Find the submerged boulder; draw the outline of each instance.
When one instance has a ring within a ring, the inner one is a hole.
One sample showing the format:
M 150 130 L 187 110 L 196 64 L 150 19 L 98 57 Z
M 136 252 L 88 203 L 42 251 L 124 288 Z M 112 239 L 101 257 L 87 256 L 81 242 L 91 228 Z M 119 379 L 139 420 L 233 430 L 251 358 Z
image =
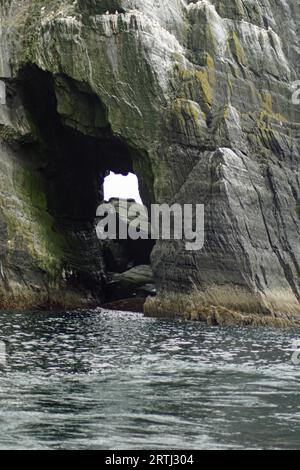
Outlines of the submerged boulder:
M 94 220 L 97 206 L 103 200 L 102 185 L 107 171 L 137 174 L 144 203 L 149 207 L 151 203 L 205 204 L 205 245 L 200 251 L 187 252 L 184 241 L 158 241 L 152 253 L 152 267 L 158 294 L 146 307 L 147 312 L 184 315 L 184 306 L 192 299 L 198 310 L 216 306 L 245 314 L 274 316 L 287 315 L 297 319 L 300 313 L 300 177 L 299 173 L 300 111 L 294 84 L 299 78 L 299 3 L 295 0 L 235 0 L 228 2 L 221 0 L 165 0 L 68 1 L 0 0 L 0 77 L 7 85 L 6 103 L 0 105 L 0 302 L 2 308 L 54 305 L 79 306 L 105 301 L 106 268 L 101 247 L 96 237 Z
M 109 281 L 107 285 L 107 293 L 109 300 L 118 299 L 127 299 L 136 296 L 143 298 L 156 293 L 153 284 L 153 273 L 150 265 L 138 265 L 122 273 L 109 273 Z

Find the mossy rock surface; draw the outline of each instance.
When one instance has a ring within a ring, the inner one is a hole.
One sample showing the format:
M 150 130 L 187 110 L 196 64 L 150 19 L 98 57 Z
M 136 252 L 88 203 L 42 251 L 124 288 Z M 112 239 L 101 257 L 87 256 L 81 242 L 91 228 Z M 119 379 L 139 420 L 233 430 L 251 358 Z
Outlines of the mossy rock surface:
M 292 102 L 291 84 L 298 79 L 299 49 L 298 23 L 299 5 L 297 0 L 272 2 L 266 0 L 200 1 L 167 0 L 163 2 L 131 0 L 94 1 L 44 0 L 1 0 L 0 5 L 0 70 L 10 85 L 7 105 L 0 110 L 0 205 L 2 221 L 0 241 L 3 273 L 0 284 L 3 305 L 18 304 L 24 291 L 24 304 L 92 304 L 105 298 L 105 272 L 101 249 L 95 236 L 93 219 L 102 196 L 102 183 L 107 171 L 136 172 L 144 202 L 205 204 L 205 246 L 200 252 L 186 252 L 184 241 L 158 242 L 152 254 L 152 265 L 160 299 L 166 293 L 190 294 L 196 287 L 202 306 L 213 305 L 240 313 L 297 315 L 300 311 L 300 224 L 299 215 L 300 193 L 299 157 L 300 153 L 300 107 Z

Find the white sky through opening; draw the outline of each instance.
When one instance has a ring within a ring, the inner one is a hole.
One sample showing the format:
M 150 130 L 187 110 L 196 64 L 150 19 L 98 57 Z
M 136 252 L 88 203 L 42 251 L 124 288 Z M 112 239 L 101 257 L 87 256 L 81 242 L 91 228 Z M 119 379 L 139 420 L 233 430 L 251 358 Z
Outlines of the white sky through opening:
M 106 202 L 111 198 L 134 199 L 138 204 L 143 204 L 139 192 L 138 180 L 135 174 L 130 173 L 126 176 L 120 175 L 112 172 L 105 178 L 104 185 L 104 198 Z

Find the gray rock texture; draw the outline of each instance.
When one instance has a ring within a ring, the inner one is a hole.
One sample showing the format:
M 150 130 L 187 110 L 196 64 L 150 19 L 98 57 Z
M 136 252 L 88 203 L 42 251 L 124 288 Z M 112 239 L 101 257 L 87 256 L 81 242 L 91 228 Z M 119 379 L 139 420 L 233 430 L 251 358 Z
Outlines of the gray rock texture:
M 151 226 L 146 215 L 146 211 L 144 206 L 138 204 L 133 200 L 120 199 L 116 198 L 112 198 L 108 203 L 114 207 L 116 216 L 117 240 L 102 240 L 101 244 L 106 270 L 117 273 L 122 273 L 135 266 L 141 265 L 150 264 L 150 256 L 155 243 L 150 237 L 151 231 Z M 140 228 L 139 240 L 132 240 L 129 236 L 126 240 L 121 239 L 120 232 L 128 233 L 130 224 Z M 98 232 L 98 222 L 101 222 L 101 218 L 96 218 L 96 231 L 100 240 L 101 236 Z M 139 215 L 137 220 L 137 210 Z
M 128 299 L 135 296 L 143 297 L 147 297 L 147 295 L 152 295 L 156 292 L 153 292 L 153 273 L 151 267 L 148 265 L 138 265 L 120 274 L 112 274 L 111 279 L 111 283 L 107 290 L 108 299 L 111 292 L 111 296 L 114 300 L 119 299 Z
M 300 312 L 300 180 L 299 176 L 300 106 L 292 103 L 293 83 L 299 78 L 299 5 L 297 0 L 204 0 L 200 1 L 168 0 L 39 0 L 0 0 L 0 75 L 7 83 L 7 104 L 0 107 L 0 301 L 2 308 L 44 305 L 87 305 L 105 299 L 105 273 L 101 248 L 95 237 L 93 218 L 102 196 L 100 188 L 107 171 L 136 172 L 144 203 L 205 203 L 205 246 L 200 252 L 186 252 L 184 242 L 157 242 L 152 254 L 152 266 L 159 295 L 146 304 L 146 313 L 154 315 L 186 315 L 187 306 L 195 311 L 220 308 L 229 311 L 295 320 Z

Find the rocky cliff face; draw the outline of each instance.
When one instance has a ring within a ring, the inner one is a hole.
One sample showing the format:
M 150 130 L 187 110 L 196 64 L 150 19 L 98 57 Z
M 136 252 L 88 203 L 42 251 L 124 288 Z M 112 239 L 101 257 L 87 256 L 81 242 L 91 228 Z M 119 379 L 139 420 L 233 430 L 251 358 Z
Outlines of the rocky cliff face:
M 144 202 L 205 203 L 205 247 L 200 252 L 186 252 L 184 242 L 158 242 L 152 254 L 152 264 L 159 294 L 146 305 L 147 314 L 180 314 L 195 318 L 205 311 L 211 322 L 223 322 L 218 312 L 238 312 L 291 320 L 300 314 L 300 185 L 299 165 L 300 135 L 300 106 L 292 103 L 292 85 L 299 77 L 299 6 L 297 0 L 204 0 L 200 1 L 168 0 L 44 0 L 0 0 L 0 77 L 6 83 L 7 105 L 0 105 L 0 301 L 2 307 L 25 307 L 52 304 L 78 306 L 101 301 L 105 298 L 105 275 L 101 247 L 96 239 L 93 221 L 97 205 L 102 200 L 101 184 L 107 171 L 134 172 L 138 175 Z M 252 317 L 242 317 L 244 323 Z

